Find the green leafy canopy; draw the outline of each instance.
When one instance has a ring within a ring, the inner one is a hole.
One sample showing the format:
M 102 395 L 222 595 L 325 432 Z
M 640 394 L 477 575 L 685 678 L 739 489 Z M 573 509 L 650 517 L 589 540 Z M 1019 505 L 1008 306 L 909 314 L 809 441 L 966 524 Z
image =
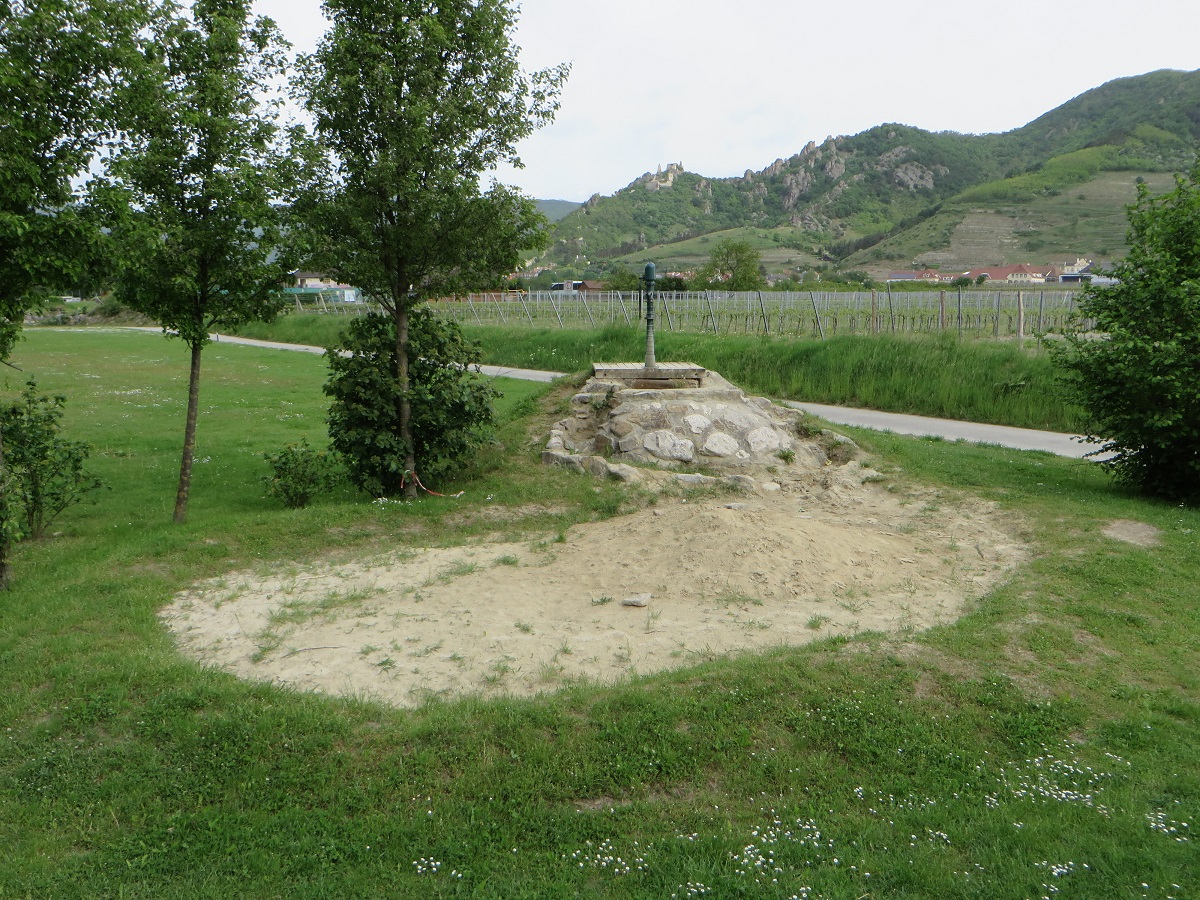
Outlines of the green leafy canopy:
M 498 183 L 481 192 L 479 180 L 501 162 L 518 162 L 515 144 L 552 119 L 568 68 L 564 65 L 524 74 L 512 38 L 516 11 L 507 0 L 452 0 L 434 5 L 420 0 L 330 0 L 324 7 L 333 24 L 315 53 L 300 60 L 302 98 L 315 123 L 319 150 L 304 207 L 317 235 L 313 255 L 328 269 L 389 307 L 473 287 L 513 270 L 526 250 L 540 245 L 545 222 L 531 200 Z
M 411 405 L 413 446 L 410 451 L 400 431 L 400 401 L 405 392 L 395 375 L 395 333 L 392 318 L 376 314 L 357 318 L 349 327 L 343 345 L 326 353 L 332 374 L 324 390 L 332 399 L 329 415 L 330 443 L 344 456 L 352 483 L 376 497 L 394 496 L 414 480 L 404 461 L 410 455 L 421 462 L 418 477 L 428 484 L 454 470 L 488 434 L 494 422 L 491 403 L 498 393 L 469 369 L 481 359 L 478 344 L 466 339 L 456 323 L 436 317 L 426 305 L 412 312 L 410 340 L 413 363 L 408 396 Z
M 0 0 L 0 360 L 8 357 L 26 312 L 46 290 L 78 280 L 99 254 L 96 231 L 77 207 L 73 179 L 84 173 L 106 134 L 114 130 L 112 101 L 122 66 L 129 62 L 133 33 L 146 16 L 142 3 L 104 0 Z
M 119 98 L 127 134 L 93 191 L 95 200 L 109 210 L 114 239 L 120 255 L 118 294 L 122 300 L 180 335 L 190 346 L 203 345 L 210 330 L 273 316 L 281 307 L 280 287 L 291 261 L 279 252 L 283 244 L 283 201 L 288 191 L 289 155 L 281 140 L 278 119 L 282 97 L 267 90 L 286 74 L 286 45 L 269 19 L 249 19 L 249 0 L 195 0 L 188 18 L 169 6 L 161 7 L 138 70 L 129 78 Z
M 1120 283 L 1089 288 L 1081 305 L 1082 315 L 1095 320 L 1094 333 L 1073 335 L 1058 355 L 1069 385 L 1092 418 L 1091 439 L 1116 455 L 1106 464 L 1120 480 L 1150 495 L 1190 502 L 1200 501 L 1200 163 L 1186 177 L 1178 176 L 1175 190 L 1156 198 L 1141 184 L 1136 204 L 1129 209 L 1131 253 L 1110 272 Z

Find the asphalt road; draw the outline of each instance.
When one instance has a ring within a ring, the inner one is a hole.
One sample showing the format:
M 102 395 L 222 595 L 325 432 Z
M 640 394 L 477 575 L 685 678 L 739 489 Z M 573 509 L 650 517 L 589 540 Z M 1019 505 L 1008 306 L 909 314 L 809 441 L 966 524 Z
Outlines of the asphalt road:
M 784 405 L 802 410 L 832 423 L 908 435 L 941 437 L 946 440 L 995 445 L 1022 450 L 1045 451 L 1059 456 L 1082 459 L 1096 448 L 1095 444 L 1084 444 L 1080 436 L 1004 426 L 959 421 L 793 401 L 783 401 Z M 566 373 L 493 366 L 480 366 L 479 370 L 485 375 L 548 383 Z M 324 354 L 326 348 L 213 334 L 213 341 L 274 349 Z M 157 328 L 138 328 L 142 331 L 159 332 Z

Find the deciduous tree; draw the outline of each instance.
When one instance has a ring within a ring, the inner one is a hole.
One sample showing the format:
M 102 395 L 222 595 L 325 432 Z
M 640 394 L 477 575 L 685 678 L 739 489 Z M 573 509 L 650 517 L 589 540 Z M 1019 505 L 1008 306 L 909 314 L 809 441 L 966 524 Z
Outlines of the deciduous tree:
M 1136 203 L 1129 208 L 1129 255 L 1111 269 L 1118 284 L 1086 287 L 1080 307 L 1082 316 L 1095 321 L 1091 333 L 1072 335 L 1058 357 L 1076 396 L 1091 416 L 1090 440 L 1116 455 L 1105 464 L 1121 480 L 1148 494 L 1193 503 L 1200 500 L 1200 166 L 1199 162 L 1187 177 L 1178 177 L 1175 190 L 1154 198 L 1144 184 L 1139 185 Z
M 98 0 L 0 0 L 0 362 L 8 359 L 27 311 L 44 290 L 79 278 L 99 234 L 79 213 L 72 181 L 85 171 L 106 130 L 111 130 L 111 98 L 130 49 L 133 32 L 144 19 L 144 8 L 137 2 Z M 24 533 L 22 479 L 7 467 L 0 429 L 0 590 L 9 585 L 11 545 Z
M 108 178 L 94 193 L 112 212 L 112 232 L 121 250 L 117 288 L 118 299 L 159 321 L 166 333 L 179 336 L 191 351 L 187 415 L 174 518 L 177 523 L 186 519 L 195 449 L 202 351 L 214 330 L 274 317 L 284 304 L 281 289 L 290 261 L 280 253 L 283 199 L 291 160 L 280 141 L 279 112 L 281 97 L 269 94 L 286 73 L 286 46 L 271 19 L 249 17 L 250 0 L 194 0 L 189 15 L 168 4 L 157 19 L 139 73 L 120 99 L 128 137 L 108 166 Z
M 697 281 L 705 287 L 712 287 L 733 291 L 746 291 L 763 290 L 766 281 L 760 271 L 761 255 L 748 242 L 726 238 L 719 241 L 711 252 L 709 260 L 697 274 Z
M 543 246 L 545 222 L 531 200 L 496 182 L 485 192 L 479 182 L 501 162 L 519 163 L 515 144 L 554 117 L 567 66 L 552 67 L 529 74 L 522 70 L 512 36 L 517 11 L 510 0 L 328 0 L 323 7 L 332 24 L 314 55 L 303 61 L 303 99 L 315 122 L 322 163 L 311 181 L 304 212 L 315 237 L 311 262 L 356 286 L 385 309 L 394 325 L 394 395 L 375 397 L 377 403 L 394 405 L 395 450 L 401 472 L 416 473 L 423 464 L 414 430 L 410 314 L 423 300 L 477 287 L 514 270 L 528 250 Z M 405 491 L 416 494 L 410 477 Z

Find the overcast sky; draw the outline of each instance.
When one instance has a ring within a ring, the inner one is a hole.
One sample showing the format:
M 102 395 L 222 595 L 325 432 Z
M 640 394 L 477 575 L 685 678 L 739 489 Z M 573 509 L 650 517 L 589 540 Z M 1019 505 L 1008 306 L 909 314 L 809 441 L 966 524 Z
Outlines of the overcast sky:
M 851 135 L 885 122 L 969 133 L 1003 132 L 1020 126 L 1085 91 L 1112 79 L 1162 69 L 1200 69 L 1200 4 L 1193 0 L 926 0 L 918 4 L 881 0 L 739 0 L 522 0 L 517 39 L 527 71 L 566 61 L 574 64 L 557 120 L 519 146 L 525 169 L 501 171 L 500 178 L 537 198 L 583 201 L 595 193 L 610 194 L 649 171 L 673 161 L 708 177 L 726 177 L 760 169 L 830 135 Z M 258 12 L 273 17 L 298 50 L 312 50 L 325 27 L 318 0 L 257 0 Z

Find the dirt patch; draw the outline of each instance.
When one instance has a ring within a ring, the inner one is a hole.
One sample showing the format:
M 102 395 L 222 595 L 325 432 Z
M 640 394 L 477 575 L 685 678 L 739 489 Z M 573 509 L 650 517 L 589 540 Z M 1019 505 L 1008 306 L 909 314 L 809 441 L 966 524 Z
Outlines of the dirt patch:
M 1113 521 L 1103 529 L 1103 534 L 1110 538 L 1142 547 L 1153 547 L 1159 545 L 1161 538 L 1161 531 L 1154 526 L 1140 522 L 1122 519 Z
M 411 707 L 430 698 L 466 695 L 529 695 L 581 681 L 605 683 L 723 655 L 866 631 L 912 631 L 948 621 L 999 581 L 1026 554 L 1012 524 L 988 503 L 951 501 L 934 493 L 897 494 L 863 481 L 869 471 L 854 463 L 812 484 L 780 478 L 779 490 L 747 495 L 707 493 L 661 498 L 656 505 L 629 516 L 573 527 L 561 542 L 551 535 L 540 541 L 407 551 L 346 564 L 317 564 L 297 570 L 235 573 L 178 596 L 161 614 L 186 654 L 242 677 Z M 623 599 L 650 594 L 645 607 L 622 605 Z

